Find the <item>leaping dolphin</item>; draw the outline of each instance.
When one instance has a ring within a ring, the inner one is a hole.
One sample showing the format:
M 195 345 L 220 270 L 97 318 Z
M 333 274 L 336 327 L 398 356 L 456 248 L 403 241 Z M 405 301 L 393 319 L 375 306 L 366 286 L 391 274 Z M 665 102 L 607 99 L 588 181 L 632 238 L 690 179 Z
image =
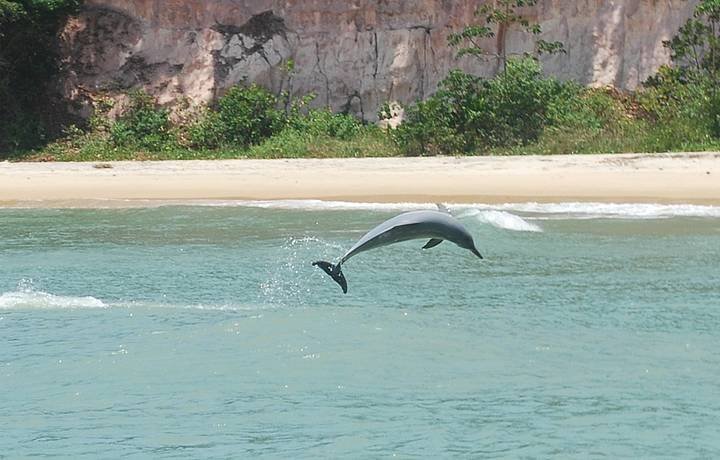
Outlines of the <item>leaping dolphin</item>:
M 475 246 L 473 237 L 459 221 L 451 215 L 443 205 L 438 205 L 440 211 L 414 211 L 403 213 L 380 224 L 368 232 L 345 253 L 337 264 L 324 261 L 313 262 L 312 266 L 317 266 L 327 273 L 333 280 L 339 284 L 345 294 L 347 291 L 347 282 L 341 270 L 342 264 L 355 255 L 365 251 L 403 241 L 430 238 L 422 249 L 429 249 L 436 246 L 445 240 L 451 241 L 460 247 L 469 250 L 479 258 L 483 258 Z

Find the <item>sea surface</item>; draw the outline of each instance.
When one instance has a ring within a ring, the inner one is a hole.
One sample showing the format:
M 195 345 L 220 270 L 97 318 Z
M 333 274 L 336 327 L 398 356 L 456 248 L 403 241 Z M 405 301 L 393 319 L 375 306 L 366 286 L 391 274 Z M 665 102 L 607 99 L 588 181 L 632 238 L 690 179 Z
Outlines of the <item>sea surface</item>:
M 311 262 L 336 259 L 368 229 L 404 210 L 433 208 L 429 205 L 303 202 L 224 202 L 100 209 L 0 209 L 0 458 L 617 458 L 720 458 L 720 208 L 699 206 L 617 205 L 577 203 L 449 206 L 474 236 L 484 261 L 447 242 L 424 252 L 424 241 L 406 242 L 357 255 L 343 267 L 350 288 L 347 295 Z

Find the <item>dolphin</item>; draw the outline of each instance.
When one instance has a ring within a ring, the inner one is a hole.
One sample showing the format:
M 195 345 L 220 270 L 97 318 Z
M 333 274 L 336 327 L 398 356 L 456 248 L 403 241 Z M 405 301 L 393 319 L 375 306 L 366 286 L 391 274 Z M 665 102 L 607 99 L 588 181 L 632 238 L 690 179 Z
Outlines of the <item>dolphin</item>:
M 341 258 L 337 264 L 324 261 L 317 261 L 312 264 L 326 272 L 333 280 L 339 284 L 345 294 L 347 293 L 347 282 L 341 270 L 342 264 L 355 255 L 365 251 L 403 241 L 430 238 L 422 249 L 430 249 L 447 240 L 462 248 L 467 249 L 481 259 L 483 258 L 476 247 L 472 236 L 462 224 L 442 205 L 438 204 L 439 211 L 414 211 L 403 213 L 380 224 L 368 232 L 353 245 Z

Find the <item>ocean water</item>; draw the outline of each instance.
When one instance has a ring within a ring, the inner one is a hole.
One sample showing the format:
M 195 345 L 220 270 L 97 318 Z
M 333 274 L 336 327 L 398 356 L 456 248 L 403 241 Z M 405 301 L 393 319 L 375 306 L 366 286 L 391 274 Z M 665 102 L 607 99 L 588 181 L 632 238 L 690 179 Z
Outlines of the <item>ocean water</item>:
M 485 261 L 447 242 L 424 252 L 416 240 L 360 254 L 343 267 L 350 287 L 347 295 L 310 262 L 335 259 L 369 228 L 403 210 L 430 206 L 304 202 L 226 202 L 119 209 L 0 209 L 0 458 L 52 457 L 85 458 L 720 458 L 720 208 L 695 206 L 552 204 L 450 206 L 473 234 Z

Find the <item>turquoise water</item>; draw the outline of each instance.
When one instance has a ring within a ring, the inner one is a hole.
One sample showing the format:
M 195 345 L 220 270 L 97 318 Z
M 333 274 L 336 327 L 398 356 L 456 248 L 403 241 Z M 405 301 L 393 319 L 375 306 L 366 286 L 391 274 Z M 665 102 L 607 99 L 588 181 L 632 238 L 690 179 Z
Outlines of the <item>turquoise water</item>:
M 291 209 L 238 206 L 177 206 L 135 209 L 61 210 L 0 210 L 0 457 L 131 458 L 395 458 L 504 457 L 714 458 L 720 456 L 720 218 L 715 207 L 691 211 L 618 208 L 595 213 L 574 208 L 460 209 L 458 215 L 475 236 L 484 261 L 448 243 L 422 252 L 423 241 L 407 242 L 365 253 L 347 262 L 348 296 L 310 262 L 336 258 L 370 227 L 396 214 L 401 207 L 334 208 L 306 204 Z

